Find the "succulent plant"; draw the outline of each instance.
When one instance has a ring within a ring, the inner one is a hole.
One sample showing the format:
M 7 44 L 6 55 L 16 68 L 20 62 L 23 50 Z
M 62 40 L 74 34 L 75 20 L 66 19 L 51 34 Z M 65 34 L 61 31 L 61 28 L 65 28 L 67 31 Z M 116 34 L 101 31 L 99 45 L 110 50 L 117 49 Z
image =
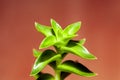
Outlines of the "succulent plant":
M 51 22 L 51 26 L 42 25 L 36 22 L 35 23 L 35 27 L 38 32 L 42 33 L 45 37 L 42 41 L 39 47 L 40 50 L 34 49 L 33 50 L 34 57 L 36 58 L 32 69 L 30 75 L 35 77 L 36 80 L 63 80 L 69 75 L 72 73 L 82 76 L 88 77 L 95 76 L 96 74 L 87 68 L 87 67 L 80 63 L 72 60 L 67 60 L 63 61 L 64 57 L 70 53 L 80 57 L 84 59 L 93 60 L 97 59 L 94 55 L 89 52 L 84 46 L 84 44 L 86 40 L 85 38 L 80 40 L 73 40 L 74 37 L 79 36 L 76 34 L 78 30 L 79 30 L 81 26 L 81 22 L 76 22 L 69 25 L 64 29 L 62 29 L 62 28 L 55 20 L 51 19 L 50 22 Z M 55 73 L 55 75 L 54 76 L 49 73 L 43 73 L 42 71 L 47 65 L 51 66 L 53 69 Z M 54 47 L 54 49 L 48 48 L 52 46 Z M 44 49 L 44 51 L 39 51 L 42 49 Z

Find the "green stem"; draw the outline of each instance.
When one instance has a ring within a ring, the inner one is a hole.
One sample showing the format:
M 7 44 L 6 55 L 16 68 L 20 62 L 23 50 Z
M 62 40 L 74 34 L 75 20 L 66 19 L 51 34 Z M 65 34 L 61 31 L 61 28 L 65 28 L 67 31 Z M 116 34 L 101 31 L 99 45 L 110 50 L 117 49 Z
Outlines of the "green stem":
M 58 65 L 60 65 L 62 60 L 62 55 L 61 58 L 60 58 L 56 60 L 56 64 L 55 75 L 55 80 L 61 80 L 61 71 L 57 69 Z M 61 50 L 60 49 L 56 47 L 56 50 L 58 54 L 62 54 Z
M 61 80 L 61 76 L 59 75 L 61 75 L 61 71 L 57 70 L 56 71 L 55 80 Z
M 62 59 L 61 58 L 56 61 L 56 65 L 55 74 L 56 72 L 55 76 L 55 80 L 61 80 L 61 71 L 57 69 L 57 67 L 60 63 L 61 64 Z

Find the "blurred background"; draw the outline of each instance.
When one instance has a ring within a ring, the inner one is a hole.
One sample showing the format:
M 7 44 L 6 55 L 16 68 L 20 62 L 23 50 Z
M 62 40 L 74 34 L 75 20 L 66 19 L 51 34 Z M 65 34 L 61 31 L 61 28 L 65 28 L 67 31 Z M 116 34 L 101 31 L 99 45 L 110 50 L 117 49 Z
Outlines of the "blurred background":
M 38 47 L 40 43 L 43 38 L 43 35 L 36 31 L 34 27 L 34 22 L 36 21 L 42 24 L 46 25 L 50 25 L 50 19 L 52 18 L 56 20 L 63 28 L 69 24 L 74 22 L 81 21 L 82 21 L 82 25 L 81 29 L 78 33 L 79 35 L 80 36 L 75 39 L 79 39 L 86 38 L 87 40 L 85 45 L 89 51 L 95 55 L 99 59 L 90 61 L 79 58 L 76 56 L 70 54 L 64 59 L 73 59 L 82 63 L 92 70 L 93 71 L 99 74 L 98 76 L 89 78 L 83 77 L 76 75 L 73 74 L 64 80 L 120 80 L 120 26 L 120 0 L 0 0 L 0 80 L 34 80 L 33 77 L 29 76 L 33 63 L 35 59 L 32 54 L 32 49 L 34 48 L 38 49 Z M 50 67 L 48 66 L 45 71 L 52 72 L 53 75 L 54 73 Z

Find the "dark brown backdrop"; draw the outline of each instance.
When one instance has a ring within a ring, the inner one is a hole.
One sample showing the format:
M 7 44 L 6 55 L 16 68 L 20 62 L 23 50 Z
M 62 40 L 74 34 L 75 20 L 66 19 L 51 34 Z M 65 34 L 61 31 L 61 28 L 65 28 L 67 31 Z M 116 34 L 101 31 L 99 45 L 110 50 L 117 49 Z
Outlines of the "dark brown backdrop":
M 98 76 L 90 78 L 90 79 L 84 77 L 80 77 L 72 74 L 65 80 L 120 80 L 120 61 L 120 46 L 120 13 L 120 1 L 118 0 L 0 0 L 0 80 L 33 80 L 33 78 L 28 76 L 30 72 L 34 59 L 32 55 L 32 49 L 34 48 L 38 48 L 39 44 L 42 40 L 43 36 L 36 31 L 34 27 L 34 22 L 36 21 L 41 23 L 42 24 L 50 25 L 49 21 L 51 17 L 52 18 L 56 20 L 58 22 L 64 27 L 69 24 L 73 22 L 80 21 L 82 21 L 82 27 L 78 34 L 79 34 L 81 38 L 86 37 L 87 41 L 85 45 L 88 49 L 90 51 L 99 58 L 95 61 L 90 61 L 84 60 L 72 55 L 67 56 L 66 59 L 74 59 L 81 62 L 90 68 L 90 69 L 99 74 Z M 46 71 L 50 72 L 54 73 L 53 72 L 48 66 Z

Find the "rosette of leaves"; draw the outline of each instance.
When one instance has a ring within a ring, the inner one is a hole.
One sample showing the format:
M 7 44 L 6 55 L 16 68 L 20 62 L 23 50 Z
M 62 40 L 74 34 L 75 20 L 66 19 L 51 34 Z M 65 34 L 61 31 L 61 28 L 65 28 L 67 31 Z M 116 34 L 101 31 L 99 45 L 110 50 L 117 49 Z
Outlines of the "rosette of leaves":
M 85 39 L 77 40 L 73 40 L 73 38 L 77 36 L 76 34 L 78 30 L 79 30 L 81 26 L 81 22 L 79 22 L 73 23 L 69 25 L 64 29 L 62 29 L 62 28 L 55 20 L 51 19 L 51 26 L 47 26 L 39 24 L 40 23 L 35 22 L 35 27 L 38 32 L 42 33 L 45 37 L 42 41 L 39 47 L 39 49 L 44 49 L 44 51 L 42 52 L 38 50 L 34 49 L 33 50 L 34 55 L 36 58 L 30 75 L 35 77 L 36 80 L 63 80 L 69 75 L 72 73 L 75 74 L 82 76 L 88 77 L 95 76 L 96 74 L 87 68 L 87 67 L 80 63 L 75 61 L 69 60 L 67 60 L 63 62 L 64 57 L 70 53 L 78 56 L 84 59 L 93 60 L 97 58 L 92 54 L 84 47 Z M 49 73 L 42 73 L 42 70 L 48 65 L 50 65 L 53 69 L 55 71 L 55 75 L 54 76 Z M 56 50 L 49 49 L 52 45 L 55 49 Z

